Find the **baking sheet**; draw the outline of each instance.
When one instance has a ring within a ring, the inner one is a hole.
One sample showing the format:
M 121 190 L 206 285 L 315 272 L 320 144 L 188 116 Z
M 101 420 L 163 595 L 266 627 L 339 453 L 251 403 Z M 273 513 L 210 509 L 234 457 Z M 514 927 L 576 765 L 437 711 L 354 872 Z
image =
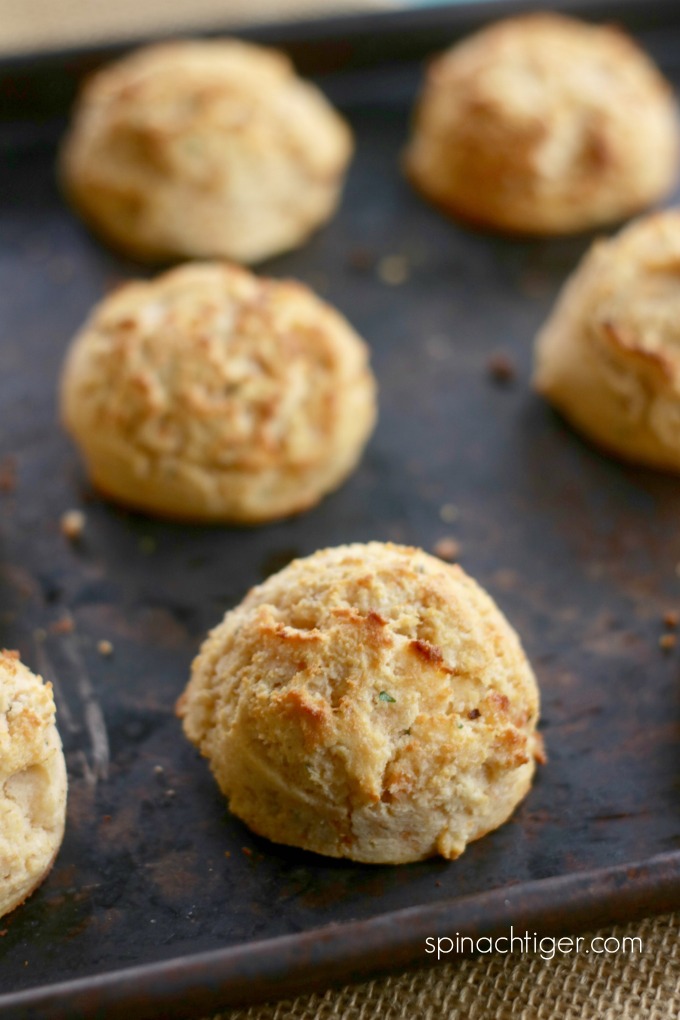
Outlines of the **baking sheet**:
M 353 123 L 358 148 L 340 214 L 303 249 L 263 265 L 262 272 L 303 279 L 342 310 L 370 344 L 380 387 L 380 422 L 359 469 L 343 488 L 305 516 L 254 530 L 176 526 L 122 511 L 91 494 L 74 450 L 56 423 L 56 380 L 66 346 L 93 304 L 117 281 L 150 272 L 108 250 L 66 209 L 55 184 L 53 159 L 77 78 L 102 54 L 60 55 L 34 66 L 15 62 L 0 78 L 6 116 L 0 134 L 0 645 L 19 648 L 25 661 L 54 682 L 70 778 L 67 837 L 50 878 L 24 906 L 1 922 L 0 1016 L 116 1016 L 177 1015 L 427 960 L 423 936 L 536 925 L 545 932 L 680 906 L 679 706 L 678 655 L 659 649 L 663 613 L 680 606 L 680 480 L 617 464 L 590 448 L 529 390 L 532 337 L 590 240 L 519 241 L 473 232 L 444 218 L 412 192 L 398 169 L 423 56 L 501 8 L 485 5 L 266 30 L 262 37 L 285 41 L 304 70 L 333 67 L 320 83 Z M 379 539 L 432 547 L 445 535 L 461 543 L 460 563 L 489 590 L 521 635 L 543 691 L 542 727 L 550 760 L 510 823 L 469 848 L 460 860 L 391 868 L 332 861 L 257 839 L 228 813 L 205 764 L 185 740 L 172 710 L 202 636 L 250 587 L 295 556 L 343 542 Z M 677 81 L 680 26 L 670 4 L 628 3 L 617 11 Z M 88 515 L 83 541 L 72 547 L 59 531 L 60 514 L 76 506 Z M 490 369 L 498 353 L 511 360 L 516 377 L 501 384 Z M 390 285 L 389 258 L 397 256 L 407 275 Z M 96 651 L 101 638 L 114 643 L 111 658 Z

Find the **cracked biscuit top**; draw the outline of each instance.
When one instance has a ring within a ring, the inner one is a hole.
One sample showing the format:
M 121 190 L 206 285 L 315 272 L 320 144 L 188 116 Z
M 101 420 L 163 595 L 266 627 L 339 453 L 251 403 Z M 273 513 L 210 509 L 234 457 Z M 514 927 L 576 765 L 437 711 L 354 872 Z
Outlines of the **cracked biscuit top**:
M 207 758 L 232 810 L 257 832 L 274 840 L 331 855 L 378 863 L 400 863 L 439 854 L 454 859 L 470 842 L 504 822 L 529 788 L 540 746 L 536 731 L 539 704 L 536 682 L 516 635 L 489 596 L 462 571 L 416 549 L 375 542 L 327 549 L 295 562 L 254 589 L 206 639 L 179 707 L 186 733 Z
M 257 522 L 302 510 L 340 483 L 354 466 L 375 420 L 375 388 L 365 345 L 341 315 L 298 282 L 261 279 L 246 270 L 223 263 L 188 264 L 152 280 L 127 283 L 97 307 L 69 351 L 62 382 L 62 410 L 65 424 L 80 446 L 96 486 L 125 503 L 163 515 L 186 518 Z
M 102 69 L 87 82 L 79 98 L 61 156 L 62 179 L 68 195 L 90 223 L 116 245 L 143 259 L 225 257 L 250 264 L 300 244 L 334 212 L 354 145 L 348 127 L 316 87 L 298 77 L 284 53 L 230 39 L 216 41 L 184 41 L 148 46 Z
M 529 234 L 570 233 L 626 218 L 658 200 L 671 190 L 678 171 L 678 124 L 671 86 L 633 40 L 616 27 L 591 25 L 554 13 L 538 13 L 497 22 L 456 45 L 431 64 L 415 118 L 413 136 L 407 155 L 407 167 L 412 180 L 427 196 L 455 214 L 493 228 Z
M 670 210 L 640 219 L 612 238 L 596 242 L 566 284 L 551 315 L 536 339 L 536 388 L 560 409 L 574 424 L 605 448 L 627 459 L 665 469 L 680 470 L 680 210 Z

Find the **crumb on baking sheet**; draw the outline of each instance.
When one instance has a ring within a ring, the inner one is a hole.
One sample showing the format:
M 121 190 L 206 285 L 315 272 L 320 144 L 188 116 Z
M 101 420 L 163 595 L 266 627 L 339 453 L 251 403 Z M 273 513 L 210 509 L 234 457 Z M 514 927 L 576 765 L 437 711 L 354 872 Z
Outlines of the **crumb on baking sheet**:
M 441 559 L 448 562 L 456 561 L 459 557 L 461 549 L 460 544 L 456 539 L 450 536 L 444 536 L 437 541 L 433 547 L 433 551 L 436 556 Z
M 62 514 L 60 521 L 60 528 L 63 535 L 70 541 L 74 542 L 81 538 L 86 524 L 86 516 L 81 510 L 75 509 L 71 509 Z
M 501 353 L 496 353 L 490 357 L 487 363 L 487 370 L 490 377 L 494 382 L 501 384 L 507 384 L 513 381 L 516 377 L 516 368 L 514 363 L 508 355 Z
M 677 635 L 670 633 L 665 633 L 659 639 L 659 645 L 662 650 L 667 652 L 673 650 L 677 644 Z
M 459 514 L 458 508 L 453 503 L 447 503 L 440 506 L 439 515 L 440 519 L 445 523 L 451 524 L 458 518 Z
M 17 468 L 16 458 L 11 455 L 7 455 L 0 462 L 0 492 L 5 493 L 10 493 L 15 490 L 17 482 L 16 476 Z
M 375 268 L 377 261 L 377 255 L 371 249 L 363 247 L 353 247 L 348 253 L 346 257 L 346 261 L 349 268 L 357 272 L 370 272 Z
M 71 616 L 67 615 L 49 624 L 49 631 L 53 634 L 71 634 L 75 629 L 75 622 Z
M 670 629 L 676 629 L 680 623 L 680 613 L 673 610 L 668 610 L 663 615 L 663 622 L 664 626 Z
M 377 273 L 380 280 L 384 283 L 390 286 L 397 286 L 405 283 L 409 276 L 409 266 L 408 261 L 405 256 L 394 254 L 382 257 L 379 261 L 377 267 Z
M 533 755 L 535 761 L 539 764 L 544 765 L 548 763 L 548 757 L 543 736 L 538 731 L 534 735 L 535 743 Z
M 108 657 L 112 655 L 114 650 L 113 644 L 109 640 L 103 639 L 98 642 L 97 647 L 97 652 L 104 657 Z

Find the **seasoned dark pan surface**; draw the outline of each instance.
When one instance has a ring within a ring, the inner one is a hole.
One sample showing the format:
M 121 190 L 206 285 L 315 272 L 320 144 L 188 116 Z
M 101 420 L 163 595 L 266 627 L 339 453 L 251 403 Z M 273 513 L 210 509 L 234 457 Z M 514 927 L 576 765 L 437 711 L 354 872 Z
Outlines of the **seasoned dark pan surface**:
M 54 182 L 54 162 L 63 120 L 0 128 L 0 641 L 54 682 L 70 777 L 67 835 L 49 880 L 24 906 L 0 923 L 0 992 L 6 992 L 358 919 L 581 871 L 619 865 L 680 849 L 680 650 L 664 653 L 659 646 L 664 611 L 680 608 L 680 479 L 623 466 L 588 447 L 529 390 L 532 338 L 589 241 L 511 241 L 468 231 L 444 218 L 413 193 L 400 175 L 398 160 L 420 71 L 418 63 L 382 64 L 376 55 L 375 65 L 336 74 L 321 83 L 349 116 L 357 136 L 357 152 L 340 215 L 302 250 L 261 267 L 269 274 L 302 278 L 343 311 L 370 344 L 380 387 L 380 423 L 361 466 L 343 488 L 305 516 L 255 530 L 174 526 L 125 512 L 91 494 L 73 448 L 57 424 L 56 383 L 66 345 L 93 305 L 115 282 L 149 272 L 107 250 L 64 206 Z M 490 591 L 519 632 L 543 688 L 542 726 L 550 761 L 510 823 L 468 849 L 460 860 L 391 868 L 335 862 L 258 840 L 229 814 L 207 767 L 183 736 L 173 708 L 203 635 L 250 587 L 294 557 L 327 545 L 378 538 L 431 548 L 445 535 L 459 541 L 461 564 Z M 641 37 L 671 74 L 680 36 L 657 28 Z M 88 517 L 82 542 L 71 546 L 59 530 L 60 514 L 78 506 Z M 499 354 L 510 361 L 512 379 L 496 379 L 490 361 Z M 98 653 L 101 638 L 113 642 L 113 656 Z

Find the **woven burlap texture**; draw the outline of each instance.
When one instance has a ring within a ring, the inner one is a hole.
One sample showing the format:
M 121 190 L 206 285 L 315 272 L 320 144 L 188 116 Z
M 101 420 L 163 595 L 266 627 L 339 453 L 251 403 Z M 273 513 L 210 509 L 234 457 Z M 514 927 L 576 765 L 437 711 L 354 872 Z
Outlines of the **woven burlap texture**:
M 414 1020 L 677 1020 L 680 1014 L 680 913 L 601 930 L 599 936 L 638 937 L 642 940 L 642 953 L 632 954 L 557 956 L 547 961 L 536 955 L 496 954 L 431 968 L 280 1002 L 223 1012 L 213 1020 Z

